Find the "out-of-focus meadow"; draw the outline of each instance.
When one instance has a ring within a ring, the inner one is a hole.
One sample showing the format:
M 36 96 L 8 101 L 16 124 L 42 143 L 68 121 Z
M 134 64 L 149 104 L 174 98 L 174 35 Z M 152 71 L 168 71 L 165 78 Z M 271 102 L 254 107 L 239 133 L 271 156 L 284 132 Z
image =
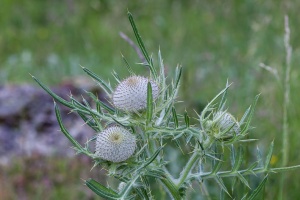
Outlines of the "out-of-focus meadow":
M 115 70 L 123 78 L 128 74 L 121 57 L 122 53 L 139 74 L 146 74 L 147 70 L 141 65 L 135 64 L 141 62 L 134 49 L 118 34 L 122 32 L 134 40 L 133 34 L 127 18 L 127 9 L 133 14 L 148 51 L 153 53 L 154 61 L 157 61 L 157 53 L 160 47 L 169 76 L 173 75 L 174 69 L 178 64 L 184 67 L 179 100 L 184 102 L 177 105 L 193 114 L 196 109 L 199 113 L 203 107 L 210 100 L 225 86 L 227 80 L 234 83 L 230 88 L 228 98 L 229 111 L 241 119 L 244 111 L 257 94 L 261 93 L 252 125 L 256 128 L 249 134 L 249 138 L 258 138 L 259 142 L 250 145 L 253 149 L 257 144 L 263 151 L 274 139 L 275 143 L 274 155 L 270 164 L 275 167 L 281 167 L 282 157 L 283 97 L 285 92 L 284 83 L 286 64 L 286 55 L 284 43 L 284 16 L 288 14 L 291 33 L 290 43 L 293 48 L 290 83 L 291 91 L 288 113 L 289 137 L 289 165 L 300 165 L 300 157 L 298 152 L 300 136 L 300 104 L 299 91 L 300 81 L 299 72 L 300 54 L 299 19 L 300 1 L 265 1 L 261 0 L 245 1 L 234 0 L 230 1 L 170 1 L 149 0 L 137 1 L 114 1 L 102 0 L 80 1 L 69 0 L 55 1 L 50 0 L 40 1 L 27 1 L 3 0 L 0 5 L 0 88 L 10 84 L 35 84 L 28 73 L 33 74 L 46 84 L 58 87 L 64 81 L 81 79 L 85 75 L 80 66 L 87 67 L 106 79 L 112 78 L 111 71 Z M 90 170 L 94 164 L 85 158 L 45 157 L 34 155 L 30 157 L 13 157 L 8 165 L 0 167 L 0 199 L 97 199 L 83 184 L 82 180 L 91 177 L 106 182 L 96 169 Z M 299 196 L 300 182 L 299 170 L 286 173 L 286 186 L 284 191 L 292 200 Z M 265 197 L 271 200 L 277 195 L 280 175 L 272 174 L 269 178 Z M 278 78 L 268 71 L 260 67 L 262 62 L 277 71 Z M 33 145 L 40 142 L 36 140 Z

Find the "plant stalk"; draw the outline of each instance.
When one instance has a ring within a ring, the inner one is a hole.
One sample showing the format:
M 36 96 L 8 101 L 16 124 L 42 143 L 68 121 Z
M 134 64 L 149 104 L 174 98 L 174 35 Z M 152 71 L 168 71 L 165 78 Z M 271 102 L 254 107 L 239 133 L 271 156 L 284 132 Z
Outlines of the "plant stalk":
M 290 37 L 289 19 L 288 16 L 285 16 L 285 29 L 284 42 L 286 53 L 286 67 L 285 71 L 284 88 L 284 92 L 283 113 L 283 135 L 282 154 L 283 152 L 282 161 L 282 166 L 286 166 L 288 164 L 289 144 L 289 134 L 288 111 L 290 96 L 290 80 L 291 62 L 292 48 L 289 43 Z M 285 174 L 282 174 L 281 177 L 280 182 L 279 199 L 285 199 L 284 196 L 283 192 L 284 190 Z

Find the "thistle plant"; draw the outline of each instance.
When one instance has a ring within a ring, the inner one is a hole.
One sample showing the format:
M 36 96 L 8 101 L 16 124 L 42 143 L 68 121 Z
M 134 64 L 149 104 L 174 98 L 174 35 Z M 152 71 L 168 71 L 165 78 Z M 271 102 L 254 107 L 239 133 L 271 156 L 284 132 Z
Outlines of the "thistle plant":
M 69 101 L 58 96 L 39 80 L 34 77 L 35 81 L 58 102 L 68 107 L 82 118 L 85 123 L 95 131 L 95 136 L 91 138 L 83 145 L 78 143 L 69 133 L 63 124 L 58 106 L 54 102 L 54 107 L 59 125 L 63 134 L 69 139 L 77 153 L 84 154 L 90 157 L 94 162 L 93 171 L 102 168 L 107 169 L 107 175 L 120 183 L 114 187 L 101 184 L 93 179 L 85 180 L 86 186 L 105 199 L 165 199 L 192 199 L 191 192 L 196 191 L 197 185 L 201 188 L 197 195 L 197 199 L 215 197 L 222 199 L 228 198 L 243 199 L 255 199 L 263 190 L 269 173 L 281 172 L 299 168 L 299 166 L 271 168 L 270 164 L 274 142 L 271 142 L 265 155 L 257 148 L 257 159 L 245 155 L 247 144 L 255 142 L 255 138 L 250 140 L 251 120 L 254 115 L 254 110 L 259 96 L 255 97 L 252 104 L 247 108 L 241 119 L 234 117 L 228 110 L 226 99 L 230 84 L 226 84 L 225 88 L 218 93 L 194 119 L 186 112 L 182 114 L 175 108 L 182 72 L 182 67 L 176 67 L 174 79 L 169 80 L 165 73 L 165 67 L 159 50 L 157 63 L 147 52 L 131 14 L 128 13 L 129 20 L 141 51 L 146 62 L 142 64 L 149 68 L 149 77 L 137 76 L 127 61 L 123 56 L 124 63 L 130 75 L 129 77 L 122 79 L 115 73 L 112 73 L 118 84 L 114 87 L 93 72 L 82 66 L 84 71 L 98 84 L 107 95 L 108 103 L 100 101 L 96 95 L 90 92 L 86 92 L 95 103 L 90 105 L 84 98 L 80 101 L 71 96 Z M 189 157 L 178 174 L 170 166 L 177 164 L 181 157 Z M 168 156 L 177 150 L 179 157 L 175 160 L 169 160 Z M 172 147 L 172 152 L 167 151 Z

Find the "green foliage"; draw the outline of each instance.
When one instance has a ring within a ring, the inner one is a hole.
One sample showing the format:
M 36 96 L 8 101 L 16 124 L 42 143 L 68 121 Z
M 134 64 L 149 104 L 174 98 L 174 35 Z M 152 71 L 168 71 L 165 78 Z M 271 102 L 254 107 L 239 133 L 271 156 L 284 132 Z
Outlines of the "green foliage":
M 133 112 L 115 109 L 113 105 L 106 105 L 91 94 L 97 106 L 97 110 L 93 108 L 83 100 L 83 104 L 71 96 L 69 101 L 63 99 L 55 94 L 46 86 L 33 76 L 34 80 L 58 102 L 72 109 L 73 112 L 77 112 L 93 129 L 101 131 L 111 124 L 115 124 L 131 129 L 138 139 L 138 144 L 136 152 L 132 157 L 123 162 L 114 163 L 100 158 L 93 154 L 90 148 L 93 139 L 89 140 L 83 147 L 70 135 L 63 125 L 59 110 L 55 103 L 55 108 L 57 119 L 63 133 L 70 141 L 78 153 L 82 153 L 92 158 L 95 162 L 95 167 L 99 165 L 108 171 L 107 175 L 116 179 L 123 185 L 119 191 L 99 183 L 93 179 L 85 180 L 86 185 L 99 196 L 108 199 L 142 199 L 147 198 L 151 199 L 157 194 L 152 192 L 150 183 L 153 178 L 162 185 L 160 194 L 168 194 L 171 199 L 182 199 L 186 197 L 192 188 L 192 183 L 196 183 L 200 186 L 206 186 L 208 182 L 213 183 L 214 187 L 219 186 L 218 194 L 212 190 L 205 195 L 213 196 L 226 193 L 226 197 L 243 199 L 247 198 L 254 199 L 263 191 L 269 173 L 273 173 L 300 168 L 300 165 L 289 167 L 273 168 L 269 165 L 273 154 L 274 141 L 270 145 L 266 157 L 259 156 L 252 162 L 253 158 L 244 156 L 244 149 L 254 140 L 249 138 L 250 124 L 254 115 L 254 111 L 259 95 L 255 97 L 250 107 L 245 111 L 241 120 L 237 121 L 226 109 L 227 94 L 230 84 L 226 84 L 226 87 L 213 98 L 198 115 L 197 124 L 191 124 L 188 114 L 181 115 L 176 110 L 177 96 L 182 75 L 182 67 L 177 67 L 175 73 L 174 80 L 169 81 L 164 72 L 165 68 L 159 50 L 158 75 L 153 60 L 149 55 L 134 22 L 132 15 L 128 13 L 129 19 L 139 46 L 146 60 L 143 64 L 149 68 L 150 73 L 149 77 L 160 86 L 159 98 L 153 99 L 151 83 L 147 83 L 147 105 L 145 110 Z M 177 161 L 168 161 L 165 156 L 171 153 L 165 148 L 175 141 L 177 151 L 188 153 L 188 160 L 179 174 L 179 176 L 167 167 L 168 163 L 175 166 Z M 106 93 L 109 98 L 113 96 L 113 88 L 90 70 L 83 68 L 86 73 L 93 78 Z M 257 187 L 253 187 L 248 177 L 256 180 Z M 121 81 L 118 74 L 113 73 L 117 83 Z M 123 59 L 127 65 L 127 69 L 131 70 L 126 59 Z M 259 175 L 265 175 L 261 182 Z M 238 130 L 233 131 L 236 126 Z M 236 182 L 241 183 L 237 186 Z

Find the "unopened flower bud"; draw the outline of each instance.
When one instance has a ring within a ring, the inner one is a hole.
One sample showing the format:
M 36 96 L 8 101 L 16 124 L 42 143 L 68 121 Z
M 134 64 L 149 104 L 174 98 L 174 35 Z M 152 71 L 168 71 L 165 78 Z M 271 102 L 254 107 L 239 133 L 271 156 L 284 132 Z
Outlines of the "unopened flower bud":
M 147 106 L 147 86 L 149 81 L 151 83 L 153 100 L 154 100 L 158 97 L 159 93 L 159 89 L 157 84 L 153 81 L 141 76 L 132 76 L 128 78 L 119 83 L 119 84 L 116 88 L 113 95 L 113 103 L 115 107 L 121 110 L 130 111 L 137 111 L 145 109 Z
M 218 111 L 214 116 L 214 121 L 217 120 L 216 124 L 220 131 L 221 132 L 225 131 L 231 127 L 231 128 L 228 133 L 231 134 L 239 134 L 240 132 L 240 127 L 238 123 L 234 117 L 229 113 L 228 112 L 224 112 Z
M 100 133 L 97 135 L 96 144 L 96 156 L 97 156 L 105 160 L 107 160 L 113 162 L 121 162 L 126 160 L 130 157 L 131 157 L 135 150 L 136 146 L 136 139 L 134 135 L 124 128 L 119 126 L 113 126 L 104 130 Z
M 121 192 L 122 192 L 126 185 L 126 183 L 124 182 L 120 182 L 118 187 L 118 191 Z

